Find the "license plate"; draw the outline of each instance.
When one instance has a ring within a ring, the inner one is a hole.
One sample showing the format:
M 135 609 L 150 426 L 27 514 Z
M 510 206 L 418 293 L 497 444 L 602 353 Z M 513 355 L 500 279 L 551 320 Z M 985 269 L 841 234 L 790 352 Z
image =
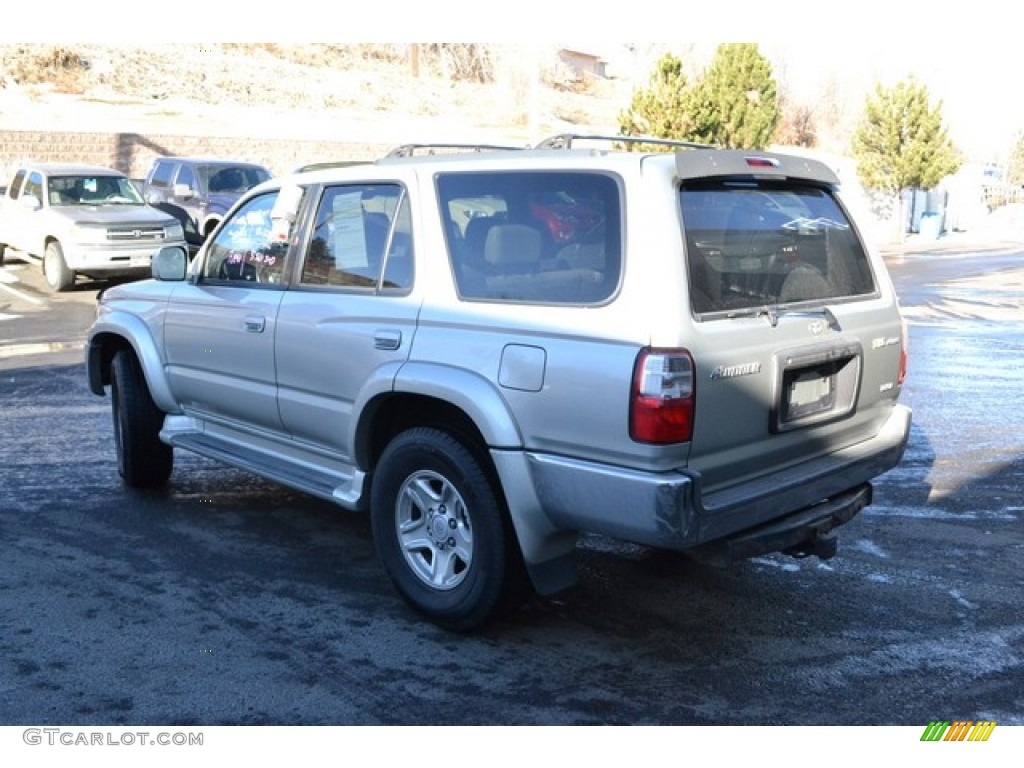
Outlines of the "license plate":
M 833 372 L 826 372 L 817 369 L 809 371 L 805 371 L 788 378 L 787 383 L 784 420 L 789 421 L 802 418 L 832 409 L 835 404 L 835 377 Z
M 772 411 L 772 432 L 781 432 L 808 427 L 843 418 L 855 410 L 859 387 L 861 364 L 861 352 L 858 344 L 821 344 L 780 353 L 776 404 Z
M 130 260 L 130 267 L 147 267 L 152 265 L 152 257 L 149 255 L 142 255 L 140 256 L 132 256 Z

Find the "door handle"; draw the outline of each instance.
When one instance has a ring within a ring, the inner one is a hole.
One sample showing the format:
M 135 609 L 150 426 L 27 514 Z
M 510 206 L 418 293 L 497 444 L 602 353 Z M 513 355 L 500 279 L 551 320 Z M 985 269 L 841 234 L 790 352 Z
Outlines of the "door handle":
M 244 318 L 244 327 L 247 332 L 254 333 L 261 333 L 265 330 L 266 324 L 266 318 L 262 316 L 257 316 L 251 315 Z

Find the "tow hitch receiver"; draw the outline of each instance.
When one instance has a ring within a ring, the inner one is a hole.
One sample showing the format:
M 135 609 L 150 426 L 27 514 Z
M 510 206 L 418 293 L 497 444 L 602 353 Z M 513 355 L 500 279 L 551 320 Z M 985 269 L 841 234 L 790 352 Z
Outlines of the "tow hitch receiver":
M 687 554 L 700 561 L 718 567 L 728 567 L 738 561 L 776 552 L 780 552 L 799 558 L 815 555 L 823 560 L 833 557 L 837 551 L 837 540 L 834 529 L 849 521 L 862 509 L 870 504 L 872 499 L 872 488 L 869 483 L 858 487 L 766 524 L 687 550 Z
M 837 551 L 838 540 L 834 530 L 820 535 L 816 535 L 797 545 L 784 549 L 783 553 L 799 559 L 814 555 L 823 561 L 834 557 Z

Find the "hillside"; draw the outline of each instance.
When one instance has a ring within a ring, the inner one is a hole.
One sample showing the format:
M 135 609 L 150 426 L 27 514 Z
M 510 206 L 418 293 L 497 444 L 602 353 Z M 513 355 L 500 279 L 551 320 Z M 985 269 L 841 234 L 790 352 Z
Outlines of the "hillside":
M 69 44 L 0 44 L 0 128 L 11 130 L 59 129 L 262 136 L 395 142 L 424 141 L 525 141 L 564 131 L 615 131 L 617 114 L 629 101 L 629 85 L 613 79 L 579 79 L 559 63 L 555 48 L 528 57 L 521 46 L 489 46 L 470 44 L 424 45 L 414 60 L 407 46 L 383 44 L 303 45 L 243 44 L 127 46 Z

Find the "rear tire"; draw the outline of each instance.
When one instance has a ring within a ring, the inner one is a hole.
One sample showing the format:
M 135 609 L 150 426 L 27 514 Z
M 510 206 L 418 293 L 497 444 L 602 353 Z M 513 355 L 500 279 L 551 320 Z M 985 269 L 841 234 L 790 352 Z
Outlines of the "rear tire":
M 373 475 L 371 494 L 371 516 L 375 548 L 381 561 L 403 599 L 430 620 L 450 630 L 465 632 L 478 628 L 522 599 L 526 577 L 514 531 L 496 492 L 475 452 L 449 433 L 433 428 L 414 428 L 398 435 L 386 448 Z
M 68 267 L 60 243 L 56 241 L 52 241 L 46 245 L 43 262 L 43 270 L 45 279 L 52 290 L 56 292 L 64 292 L 74 284 L 75 274 Z
M 114 434 L 119 473 L 128 486 L 143 488 L 163 485 L 170 476 L 173 466 L 173 449 L 158 439 L 165 414 L 158 409 L 149 392 L 142 370 L 134 353 L 126 348 L 116 352 L 111 364 L 111 387 Z

